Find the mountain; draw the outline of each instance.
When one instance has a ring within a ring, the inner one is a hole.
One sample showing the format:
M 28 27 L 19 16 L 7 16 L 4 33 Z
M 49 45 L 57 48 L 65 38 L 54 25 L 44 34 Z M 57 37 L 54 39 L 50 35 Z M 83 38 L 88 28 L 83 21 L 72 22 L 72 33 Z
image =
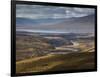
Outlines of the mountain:
M 23 27 L 26 26 L 30 27 L 35 26 L 45 25 L 49 24 L 50 25 L 58 23 L 63 21 L 65 19 L 54 19 L 50 18 L 46 19 L 35 19 L 25 18 L 17 17 L 16 20 L 17 27 L 21 27 L 19 26 Z
M 92 32 L 93 34 L 94 30 L 94 23 L 95 25 L 94 21 L 95 21 L 94 15 L 89 15 L 87 16 L 75 18 L 63 19 L 58 19 L 60 20 L 56 19 L 58 20 L 54 19 L 45 19 L 41 20 L 43 19 L 39 20 L 41 19 L 35 20 L 28 20 L 27 22 L 27 19 L 22 20 L 24 19 L 19 20 L 21 19 L 16 20 L 21 23 L 25 23 L 25 26 L 24 24 L 20 24 L 20 25 L 19 27 L 17 22 L 17 28 L 20 29 L 24 29 L 31 30 L 29 29 L 33 30 L 31 29 L 36 30 L 47 30 L 51 31 L 49 30 L 62 31 L 70 32 L 74 33 L 72 32 L 79 33 L 81 32 L 82 33 L 86 32 L 89 33 L 87 32 L 91 33 Z
M 77 32 L 75 33 L 79 32 L 77 33 L 84 32 L 91 32 L 89 33 L 94 32 L 94 16 L 92 15 L 89 16 L 83 17 L 70 19 L 58 24 L 54 25 L 50 25 L 46 26 L 48 25 L 43 25 L 38 27 L 34 27 L 34 29 L 44 29 L 47 30 L 45 29 L 54 30 L 63 30 L 69 32 Z

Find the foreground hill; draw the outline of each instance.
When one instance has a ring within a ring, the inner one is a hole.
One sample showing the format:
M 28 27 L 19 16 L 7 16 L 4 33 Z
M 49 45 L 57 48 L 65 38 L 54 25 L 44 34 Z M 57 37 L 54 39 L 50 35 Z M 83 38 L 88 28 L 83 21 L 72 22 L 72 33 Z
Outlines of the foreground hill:
M 21 35 L 17 35 L 16 38 L 16 60 L 18 61 L 33 57 L 40 56 L 42 56 L 46 54 L 48 52 L 44 52 L 49 50 L 51 49 L 54 49 L 54 47 L 49 44 L 48 45 L 48 40 L 44 38 L 38 36 L 37 38 L 37 36 L 23 35 L 19 36 Z
M 95 67 L 94 60 L 95 62 L 94 58 L 95 60 L 94 56 L 94 52 L 80 52 L 78 53 L 62 54 L 57 55 L 51 54 L 45 56 L 34 58 L 32 58 L 16 62 L 16 72 L 19 73 L 27 73 L 34 72 L 32 73 L 37 72 L 41 72 L 56 71 L 60 71 L 75 70 L 90 69 L 94 69 Z

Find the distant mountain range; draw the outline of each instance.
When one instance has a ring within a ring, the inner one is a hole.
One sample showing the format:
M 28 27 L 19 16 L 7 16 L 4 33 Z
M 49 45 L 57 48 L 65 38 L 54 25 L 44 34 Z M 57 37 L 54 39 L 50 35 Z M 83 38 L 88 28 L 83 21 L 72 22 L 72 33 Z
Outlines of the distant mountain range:
M 72 18 L 68 19 L 42 19 L 36 20 L 21 18 L 17 18 L 16 21 L 17 27 L 15 28 L 20 29 L 35 30 L 50 30 L 61 31 L 70 32 L 75 33 L 73 32 L 78 33 L 93 33 L 94 31 L 95 20 L 95 16 L 93 15 L 88 15 L 88 16 Z
M 50 18 L 46 19 L 33 19 L 25 18 L 17 17 L 16 20 L 17 27 L 24 26 L 30 26 L 28 27 L 33 26 L 45 25 L 49 24 L 47 25 L 51 25 L 54 24 L 59 23 L 65 20 L 66 19 L 54 19 Z

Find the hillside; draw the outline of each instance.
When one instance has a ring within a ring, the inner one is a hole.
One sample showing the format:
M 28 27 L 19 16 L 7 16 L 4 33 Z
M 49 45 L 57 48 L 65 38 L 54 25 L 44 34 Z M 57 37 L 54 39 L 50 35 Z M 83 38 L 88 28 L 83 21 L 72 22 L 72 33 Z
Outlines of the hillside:
M 48 45 L 48 40 L 44 38 L 37 36 L 39 37 L 27 35 L 20 35 L 22 36 L 18 35 L 16 37 L 16 58 L 17 62 L 19 60 L 21 60 L 33 57 L 40 56 L 47 54 L 47 52 L 44 52 L 52 49 L 54 49 L 54 47 L 49 44 Z
M 73 70 L 88 69 L 94 69 L 95 65 L 94 64 L 94 58 L 95 60 L 94 56 L 94 52 L 82 52 L 78 53 L 74 53 L 59 55 L 61 54 L 57 55 L 48 55 L 36 58 L 27 59 L 25 60 L 16 62 L 16 72 L 19 73 L 23 73 L 34 72 L 32 73 L 36 72 L 55 71 L 62 71 L 66 70 L 65 71 L 69 70 Z
M 73 70 L 94 69 L 95 65 L 95 46 L 94 38 L 91 37 L 90 34 L 71 34 L 73 33 L 64 35 L 60 34 L 54 35 L 56 34 L 47 35 L 43 36 L 45 35 L 38 33 L 34 34 L 34 33 L 30 35 L 29 33 L 21 32 L 22 33 L 18 32 L 16 36 L 16 70 L 17 74 L 20 73 L 40 72 L 57 71 L 64 71 Z M 75 38 L 71 37 L 73 36 L 77 36 Z M 69 35 L 69 39 L 68 37 Z

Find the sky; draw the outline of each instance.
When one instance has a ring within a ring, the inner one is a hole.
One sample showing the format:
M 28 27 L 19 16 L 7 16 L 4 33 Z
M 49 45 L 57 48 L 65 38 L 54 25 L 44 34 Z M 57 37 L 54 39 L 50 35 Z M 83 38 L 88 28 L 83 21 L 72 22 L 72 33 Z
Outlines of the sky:
M 17 20 L 15 21 L 19 22 L 16 24 L 19 25 L 29 25 L 36 26 L 34 27 L 33 28 L 34 31 L 46 30 L 45 27 L 43 30 L 43 27 L 38 25 L 47 25 L 47 26 L 50 25 L 54 25 L 51 29 L 47 28 L 48 32 L 49 30 L 54 31 L 52 30 L 55 24 L 65 21 L 66 19 L 75 18 L 77 19 L 78 18 L 87 16 L 92 15 L 94 15 L 95 11 L 93 8 L 86 8 L 70 7 L 61 7 L 51 6 L 35 5 L 29 5 L 21 4 L 17 4 L 16 7 L 16 16 Z M 58 32 L 59 31 L 61 31 L 66 30 L 64 29 L 68 27 L 63 27 L 65 28 L 61 30 L 59 28 L 60 27 L 56 28 L 56 32 L 58 28 Z M 94 27 L 92 26 L 93 27 L 87 27 L 83 29 L 89 28 L 87 30 L 90 28 L 92 29 Z M 37 27 L 39 28 L 35 28 L 37 25 L 39 26 Z M 17 18 L 24 18 L 20 20 L 20 19 Z M 22 23 L 18 24 L 20 22 Z M 84 24 L 85 26 L 84 22 L 82 25 Z M 26 30 L 26 29 L 24 26 L 25 30 Z M 41 29 L 39 29 L 40 26 Z M 43 31 L 46 32 L 47 32 L 47 31 Z M 92 23 L 91 21 L 90 23 Z M 74 29 L 73 31 L 75 31 Z M 29 20 L 26 20 L 27 19 Z M 32 29 L 31 30 L 32 32 Z
M 94 9 L 90 8 L 79 8 L 75 7 L 77 8 L 73 7 L 75 8 L 69 7 L 63 7 L 49 6 L 35 5 L 23 5 L 17 4 L 16 7 L 16 17 L 21 17 L 25 18 L 38 19 L 53 18 L 55 19 L 64 18 L 79 17 L 86 16 L 90 14 L 93 14 L 94 13 Z

